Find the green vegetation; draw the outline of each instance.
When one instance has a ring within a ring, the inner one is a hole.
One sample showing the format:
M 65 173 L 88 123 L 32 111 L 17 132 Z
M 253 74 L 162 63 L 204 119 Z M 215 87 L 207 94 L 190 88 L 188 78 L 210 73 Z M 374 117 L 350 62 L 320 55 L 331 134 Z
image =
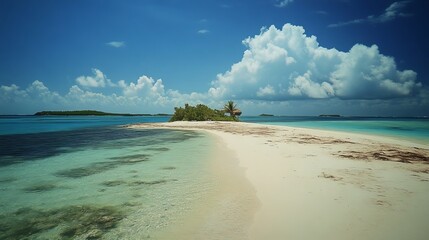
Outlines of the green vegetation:
M 236 116 L 239 116 L 243 113 L 237 108 L 236 109 L 236 104 L 232 101 L 228 101 L 224 106 L 224 110 L 225 112 L 230 114 L 230 116 L 234 119 L 236 119 Z
M 210 108 L 205 105 L 201 104 L 194 106 L 190 106 L 189 104 L 185 104 L 185 107 L 175 108 L 175 112 L 172 117 L 169 121 L 171 122 L 178 121 L 235 121 L 239 120 L 234 116 L 236 115 L 230 116 L 225 116 L 225 110 L 215 110 Z
M 109 113 L 100 111 L 90 110 L 77 110 L 75 111 L 43 111 L 35 113 L 36 116 L 170 116 L 170 114 L 133 114 L 113 113 Z

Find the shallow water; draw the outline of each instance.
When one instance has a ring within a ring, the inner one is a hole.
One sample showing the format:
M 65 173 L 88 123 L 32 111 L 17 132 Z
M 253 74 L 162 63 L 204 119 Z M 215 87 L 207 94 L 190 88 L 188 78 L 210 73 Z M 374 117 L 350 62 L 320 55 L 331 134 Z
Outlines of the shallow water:
M 103 237 L 109 239 L 144 239 L 168 227 L 187 213 L 197 201 L 213 189 L 213 183 L 210 177 L 211 171 L 207 157 L 210 152 L 212 139 L 208 136 L 197 132 L 187 131 L 147 130 L 134 130 L 118 127 L 101 127 L 69 131 L 7 135 L 0 136 L 0 213 L 0 239 L 18 239 L 27 237 L 31 239 L 49 239 L 68 238 L 79 239 Z
M 236 189 L 222 190 L 219 185 L 228 186 L 239 185 L 238 189 L 250 188 L 246 183 L 237 184 L 243 179 L 230 176 L 237 176 L 236 172 L 231 172 L 229 178 L 222 175 L 213 176 L 213 162 L 209 159 L 214 145 L 214 139 L 207 135 L 191 131 L 153 130 L 132 130 L 117 126 L 134 122 L 167 121 L 167 118 L 103 117 L 14 117 L 6 118 L 2 117 L 0 124 L 0 239 L 88 239 L 93 238 L 116 239 L 147 239 L 159 236 L 165 236 L 162 231 L 169 229 L 167 236 L 175 236 L 177 229 L 171 231 L 172 226 L 182 222 L 197 209 L 207 210 L 211 206 L 219 216 L 214 218 L 202 233 L 213 232 L 211 239 L 215 239 L 221 228 L 217 223 L 229 213 L 220 211 L 227 209 L 230 213 L 230 222 L 223 222 L 225 228 L 240 222 L 233 218 L 241 215 L 236 212 L 246 212 L 253 203 L 247 204 L 237 198 L 230 197 L 227 206 L 217 206 L 213 201 L 225 204 L 225 200 L 213 197 L 220 192 L 227 192 L 226 197 L 236 193 Z M 279 117 L 257 118 L 241 117 L 242 121 L 292 126 L 378 134 L 429 140 L 429 119 L 332 119 L 308 117 Z M 238 227 L 234 227 L 230 234 L 237 232 Z M 245 199 L 251 199 L 252 191 L 248 190 L 249 197 Z M 209 198 L 212 203 L 203 206 Z M 192 229 L 194 223 L 185 225 Z M 228 178 L 225 184 L 218 183 Z M 239 219 L 252 217 L 247 215 Z
M 347 132 L 353 132 L 365 134 L 379 135 L 405 139 L 421 143 L 429 143 L 429 118 L 410 118 L 364 117 L 280 117 L 274 116 L 272 117 L 242 117 L 241 121 L 266 124 L 317 129 L 331 130 Z

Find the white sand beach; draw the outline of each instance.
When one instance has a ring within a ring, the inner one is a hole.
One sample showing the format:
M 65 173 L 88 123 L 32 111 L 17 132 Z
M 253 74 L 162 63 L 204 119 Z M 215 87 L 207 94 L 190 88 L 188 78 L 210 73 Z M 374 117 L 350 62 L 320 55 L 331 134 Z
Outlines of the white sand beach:
M 426 205 L 429 201 L 429 146 L 391 138 L 338 132 L 234 122 L 176 122 L 166 123 L 131 125 L 130 128 L 165 128 L 199 130 L 206 131 L 218 137 L 223 148 L 227 148 L 237 162 L 230 165 L 220 162 L 227 167 L 216 169 L 230 175 L 236 172 L 237 185 L 230 181 L 220 182 L 227 187 L 228 196 L 235 192 L 234 203 L 223 204 L 219 203 L 212 213 L 241 216 L 232 219 L 236 223 L 224 232 L 237 232 L 235 239 L 427 239 L 429 235 L 429 209 Z M 228 224 L 211 224 L 212 231 L 202 230 L 208 235 L 203 239 L 225 239 L 220 228 L 226 228 Z M 201 239 L 201 232 L 197 235 L 175 232 L 176 239 Z M 234 207 L 238 212 L 230 212 L 228 208 L 232 205 L 240 205 L 243 200 L 242 208 Z M 194 228 L 200 228 L 205 223 L 191 221 L 187 224 L 198 224 Z M 222 197 L 212 198 L 222 203 Z M 221 221 L 223 217 L 217 216 L 215 221 Z

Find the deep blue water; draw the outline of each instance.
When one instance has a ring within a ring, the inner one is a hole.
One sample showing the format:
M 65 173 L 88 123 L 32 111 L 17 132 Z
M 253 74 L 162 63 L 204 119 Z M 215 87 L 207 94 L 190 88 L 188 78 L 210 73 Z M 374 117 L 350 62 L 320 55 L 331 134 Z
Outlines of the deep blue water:
M 0 116 L 0 135 L 32 133 L 61 131 L 95 127 L 121 125 L 144 122 L 164 122 L 168 121 L 170 117 L 166 116 L 147 117 L 145 116 L 75 116 Z
M 131 141 L 138 138 L 146 137 L 153 140 L 143 143 L 148 146 L 159 143 L 158 138 L 160 133 L 166 132 L 168 130 L 132 130 L 120 127 L 121 125 L 144 122 L 163 122 L 168 121 L 169 117 L 144 117 L 134 116 L 130 117 L 116 116 L 0 116 L 0 167 L 22 162 L 29 160 L 36 160 L 54 156 L 87 147 L 96 148 L 98 145 L 103 144 L 107 141 Z M 119 148 L 123 146 L 112 146 L 112 148 Z

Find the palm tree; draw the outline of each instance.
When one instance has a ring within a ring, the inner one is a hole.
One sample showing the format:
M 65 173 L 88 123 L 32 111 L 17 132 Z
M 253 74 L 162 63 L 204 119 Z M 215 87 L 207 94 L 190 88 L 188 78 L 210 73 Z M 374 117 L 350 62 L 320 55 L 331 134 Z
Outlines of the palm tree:
M 229 115 L 235 119 L 237 117 L 235 116 L 239 116 L 241 115 L 241 111 L 240 110 L 236 108 L 236 104 L 232 101 L 228 101 L 224 106 L 224 110 L 225 112 L 231 114 Z

